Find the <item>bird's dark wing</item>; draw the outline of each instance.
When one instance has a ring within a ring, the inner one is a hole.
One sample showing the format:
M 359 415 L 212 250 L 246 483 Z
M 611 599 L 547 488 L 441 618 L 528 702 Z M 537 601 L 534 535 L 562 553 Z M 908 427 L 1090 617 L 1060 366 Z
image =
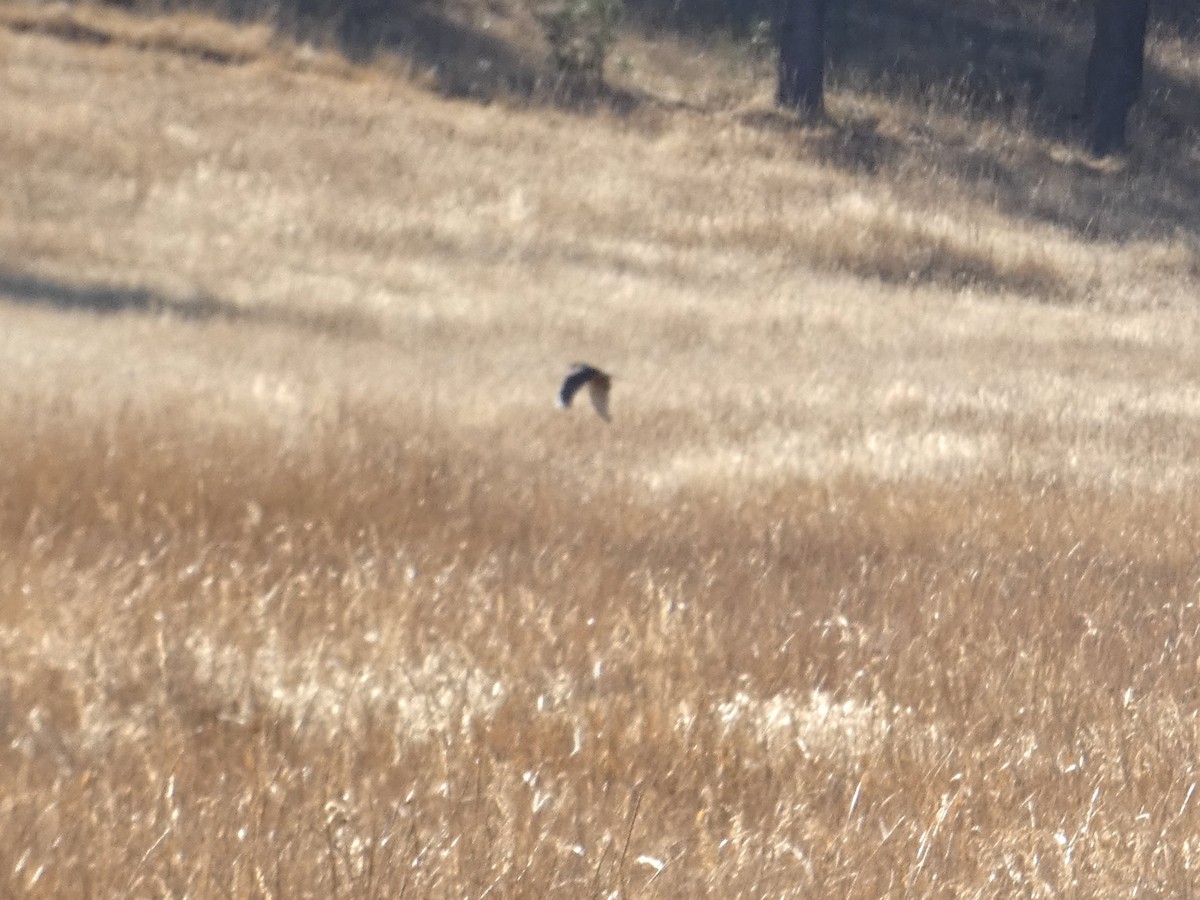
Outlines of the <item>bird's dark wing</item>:
M 561 385 L 558 396 L 558 405 L 562 408 L 568 407 L 571 403 L 574 396 L 580 389 L 594 378 L 603 374 L 600 370 L 585 364 L 575 364 Z

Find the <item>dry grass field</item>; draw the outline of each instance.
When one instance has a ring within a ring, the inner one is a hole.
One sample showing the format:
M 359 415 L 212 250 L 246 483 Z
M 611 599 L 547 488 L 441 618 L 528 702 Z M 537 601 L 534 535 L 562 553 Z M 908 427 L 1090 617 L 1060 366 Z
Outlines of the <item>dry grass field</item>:
M 673 45 L 626 38 L 622 76 L 649 99 L 625 111 L 444 98 L 396 61 L 362 64 L 190 14 L 147 20 L 96 8 L 0 7 L 0 786 L 0 895 L 7 897 L 1190 897 L 1200 882 L 1200 319 L 1199 190 L 1177 176 L 1200 165 L 1195 126 L 1168 147 L 1137 125 L 1130 159 L 1101 167 L 1025 123 L 964 113 L 948 96 L 898 98 L 846 87 L 829 98 L 836 124 L 803 130 L 770 111 L 770 76 Z M 613 423 L 552 406 L 557 381 L 577 357 L 614 370 Z M 1152 47 L 1156 67 L 1200 88 L 1195 46 L 1163 39 Z

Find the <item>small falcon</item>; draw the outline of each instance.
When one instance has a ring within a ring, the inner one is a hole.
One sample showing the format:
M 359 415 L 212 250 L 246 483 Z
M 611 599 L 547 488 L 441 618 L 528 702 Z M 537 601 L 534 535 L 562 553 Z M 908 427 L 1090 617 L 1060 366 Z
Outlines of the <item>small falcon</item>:
M 576 393 L 586 385 L 588 389 L 591 401 L 597 413 L 606 421 L 610 421 L 608 406 L 609 395 L 612 381 L 612 376 L 593 366 L 583 363 L 573 364 L 558 393 L 558 407 L 564 409 L 569 407 Z

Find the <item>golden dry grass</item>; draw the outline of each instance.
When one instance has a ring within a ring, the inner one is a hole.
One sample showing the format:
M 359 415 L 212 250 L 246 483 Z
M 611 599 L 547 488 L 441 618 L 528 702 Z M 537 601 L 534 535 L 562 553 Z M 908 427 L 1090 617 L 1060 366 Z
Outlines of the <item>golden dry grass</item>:
M 1106 243 L 1020 217 L 909 145 L 977 135 L 996 155 L 1043 168 L 1049 192 L 1095 182 L 1132 194 L 1158 171 L 1145 161 L 1100 174 L 1028 132 L 850 92 L 833 97 L 847 118 L 873 127 L 798 131 L 765 112 L 765 85 L 736 80 L 684 106 L 647 104 L 626 117 L 440 100 L 383 66 L 353 68 L 264 41 L 235 66 L 181 48 L 233 39 L 212 22 L 169 20 L 175 43 L 148 38 L 155 25 L 82 10 L 116 37 L 85 44 L 34 28 L 0 29 L 0 117 L 21 126 L 0 132 L 0 536 L 0 892 L 7 896 L 1126 896 L 1189 896 L 1197 877 L 1200 621 L 1196 491 L 1200 484 L 1200 332 L 1194 240 L 1185 233 Z M 576 356 L 615 369 L 614 424 L 550 408 L 556 380 Z M 897 149 L 863 167 L 831 159 L 879 147 Z

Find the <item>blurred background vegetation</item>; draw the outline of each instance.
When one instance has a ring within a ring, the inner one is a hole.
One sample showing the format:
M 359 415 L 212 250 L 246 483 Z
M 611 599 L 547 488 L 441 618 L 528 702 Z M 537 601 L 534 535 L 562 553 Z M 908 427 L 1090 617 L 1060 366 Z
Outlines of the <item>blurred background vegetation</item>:
M 783 0 L 106 0 L 111 4 L 149 14 L 199 8 L 236 21 L 267 21 L 282 32 L 306 40 L 334 41 L 353 60 L 386 50 L 409 58 L 418 64 L 443 68 L 451 93 L 473 92 L 455 72 L 471 67 L 491 73 L 476 80 L 475 90 L 532 91 L 542 79 L 557 77 L 552 68 L 590 70 L 594 64 L 563 48 L 574 42 L 597 44 L 592 55 L 602 56 L 615 37 L 615 23 L 648 37 L 666 33 L 702 40 L 731 40 L 768 53 Z M 1079 102 L 1092 26 L 1093 2 L 1080 0 L 828 0 L 827 75 L 831 82 L 905 90 L 945 87 L 983 105 L 1029 103 L 1036 112 L 1057 112 Z M 1200 3 L 1195 0 L 1155 0 L 1150 27 L 1188 40 L 1200 31 Z M 531 30 L 539 33 L 540 47 L 526 40 Z M 1177 95 L 1184 85 L 1165 85 Z
M 1083 147 L 1088 131 L 1083 115 L 1084 80 L 1094 33 L 1095 3 L 1079 0 L 827 0 L 825 85 L 843 94 L 842 109 L 834 111 L 828 158 L 836 165 L 876 167 L 893 157 L 917 158 L 976 183 L 1003 207 L 1095 237 L 1124 239 L 1149 234 L 1180 233 L 1198 241 L 1193 199 L 1200 196 L 1200 82 L 1189 59 L 1200 34 L 1200 0 L 1156 0 L 1151 8 L 1148 55 L 1139 100 L 1133 115 L 1132 179 L 1099 181 L 1091 171 L 1040 158 L 1058 146 Z M 285 38 L 336 50 L 353 62 L 389 58 L 444 95 L 488 101 L 501 96 L 520 103 L 599 95 L 617 112 L 679 104 L 688 91 L 660 92 L 665 72 L 682 85 L 735 62 L 741 82 L 765 85 L 773 78 L 777 24 L 783 0 L 111 0 L 112 4 L 148 17 L 193 9 L 235 22 L 265 23 Z M 974 128 L 989 121 L 1011 133 L 1008 144 L 971 140 L 948 146 L 920 128 L 901 136 L 883 134 L 873 114 L 852 111 L 861 96 L 953 112 Z M 1121 191 L 1122 216 L 1097 216 L 1094 210 L 1111 206 L 1113 189 Z M 1047 191 L 1047 166 L 1071 183 L 1070 190 Z M 1022 149 L 1022 134 L 1039 139 L 1044 150 Z M 636 66 L 651 66 L 657 79 L 642 77 Z

